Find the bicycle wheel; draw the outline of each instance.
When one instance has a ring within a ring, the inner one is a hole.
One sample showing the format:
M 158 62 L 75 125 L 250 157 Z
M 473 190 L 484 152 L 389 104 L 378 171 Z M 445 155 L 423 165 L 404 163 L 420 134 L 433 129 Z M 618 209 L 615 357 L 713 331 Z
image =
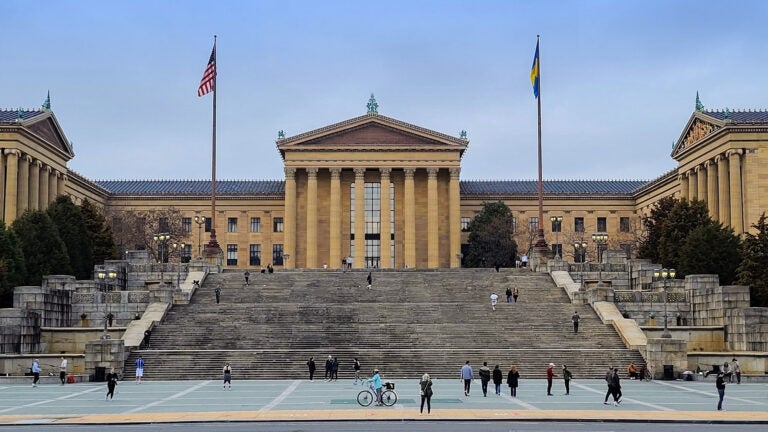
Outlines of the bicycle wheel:
M 397 401 L 397 396 L 395 392 L 390 390 L 387 390 L 382 393 L 382 403 L 387 406 L 391 406 L 395 404 Z
M 357 401 L 360 405 L 365 407 L 370 405 L 375 397 L 369 391 L 365 390 L 360 392 L 359 393 L 357 397 Z

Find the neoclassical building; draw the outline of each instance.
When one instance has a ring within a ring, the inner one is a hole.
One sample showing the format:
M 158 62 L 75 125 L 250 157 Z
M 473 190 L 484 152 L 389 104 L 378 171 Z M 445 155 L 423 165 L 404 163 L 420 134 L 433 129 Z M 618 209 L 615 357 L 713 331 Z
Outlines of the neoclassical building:
M 539 224 L 543 224 L 548 243 L 567 260 L 596 260 L 594 244 L 584 252 L 573 248 L 574 241 L 589 241 L 592 232 L 608 232 L 610 249 L 625 249 L 630 255 L 640 235 L 641 219 L 659 199 L 668 196 L 706 201 L 712 217 L 742 234 L 768 206 L 768 111 L 708 111 L 699 106 L 684 127 L 671 155 L 678 167 L 650 181 L 544 181 L 544 221 L 538 221 L 536 181 L 460 181 L 461 163 L 470 142 L 463 131 L 458 138 L 379 114 L 373 98 L 364 115 L 293 136 L 278 135 L 276 149 L 284 164 L 285 180 L 217 181 L 215 229 L 224 255 L 225 268 L 253 268 L 271 264 L 288 268 L 339 267 L 343 258 L 352 257 L 355 268 L 460 268 L 463 248 L 467 240 L 466 227 L 485 202 L 502 200 L 513 210 L 521 251 L 527 249 Z M 172 207 L 179 212 L 188 255 L 196 255 L 207 239 L 192 222 L 196 216 L 207 216 L 206 233 L 210 228 L 211 213 L 210 181 L 164 180 L 92 181 L 66 168 L 75 153 L 48 104 L 41 110 L 0 110 L 0 206 L 7 225 L 28 209 L 44 209 L 58 194 L 68 194 L 77 202 L 87 198 L 112 212 Z

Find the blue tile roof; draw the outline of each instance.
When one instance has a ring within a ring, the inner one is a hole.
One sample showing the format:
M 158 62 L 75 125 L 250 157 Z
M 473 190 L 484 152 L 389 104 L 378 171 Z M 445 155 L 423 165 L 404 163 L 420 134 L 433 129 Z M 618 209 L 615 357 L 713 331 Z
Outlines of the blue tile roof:
M 649 182 L 646 180 L 544 180 L 543 185 L 544 194 L 551 195 L 627 195 Z M 538 183 L 534 180 L 473 181 L 460 181 L 460 195 L 513 195 L 538 194 Z
M 18 109 L 8 110 L 0 110 L 0 122 L 15 122 L 19 118 L 19 114 Z M 21 114 L 23 120 L 27 120 L 42 114 L 46 111 L 38 110 L 26 110 L 22 109 Z
M 203 196 L 210 195 L 211 185 L 210 180 L 97 180 L 93 182 L 117 196 L 121 195 L 174 196 Z M 279 196 L 284 195 L 284 180 L 217 180 L 217 196 L 247 196 L 251 195 L 268 196 Z
M 731 120 L 732 124 L 747 124 L 768 123 L 768 111 L 755 110 L 743 111 L 728 111 L 727 116 L 725 111 L 710 111 L 706 110 L 701 113 L 722 121 L 727 118 Z

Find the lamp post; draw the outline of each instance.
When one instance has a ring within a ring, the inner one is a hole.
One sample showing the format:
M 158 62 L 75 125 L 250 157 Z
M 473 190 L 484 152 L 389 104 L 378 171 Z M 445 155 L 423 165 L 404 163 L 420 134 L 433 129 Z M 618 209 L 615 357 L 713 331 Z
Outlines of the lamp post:
M 186 246 L 186 242 L 182 242 L 178 243 L 175 242 L 171 244 L 174 251 L 178 251 L 178 256 L 179 258 L 177 270 L 177 282 L 176 287 L 179 288 L 180 286 L 180 271 L 182 264 L 182 255 L 184 250 Z
M 555 232 L 556 234 L 556 249 L 555 258 L 562 259 L 562 248 L 559 242 L 559 233 L 561 229 L 563 217 L 561 216 L 551 216 L 550 219 L 552 223 L 553 231 L 555 227 L 557 228 Z
M 105 305 L 104 322 L 104 330 L 101 339 L 110 339 L 111 337 L 108 332 L 108 323 L 111 313 L 107 296 L 113 289 L 112 285 L 117 277 L 116 269 L 110 268 L 108 269 L 102 269 L 97 271 L 97 277 L 99 281 L 99 289 L 102 293 L 102 298 Z
M 592 236 L 592 240 L 596 243 L 597 247 L 597 253 L 599 274 L 599 278 L 598 287 L 603 287 L 604 285 L 602 281 L 602 269 L 603 263 L 601 251 L 601 247 L 607 244 L 608 240 L 608 233 L 593 233 Z
M 291 254 L 283 253 L 282 258 L 283 256 L 283 265 L 284 269 L 286 267 L 286 263 L 289 259 Z
M 158 244 L 158 254 L 160 263 L 161 277 L 161 281 L 160 285 L 164 285 L 164 263 L 167 257 L 167 243 L 171 237 L 169 233 L 158 233 L 153 236 L 153 240 Z
M 671 338 L 671 334 L 668 329 L 667 294 L 667 281 L 675 278 L 676 273 L 675 269 L 670 269 L 664 268 L 660 270 L 654 270 L 654 278 L 657 280 L 663 280 L 664 303 L 664 329 L 662 333 L 661 338 Z
M 201 230 L 203 225 L 205 224 L 206 220 L 205 216 L 197 215 L 194 218 L 195 223 L 198 225 L 198 257 L 201 257 Z
M 574 248 L 581 258 L 580 270 L 579 275 L 580 273 L 580 283 L 581 285 L 579 289 L 584 290 L 583 270 L 583 266 L 585 261 L 586 249 L 589 244 L 585 241 L 574 241 Z

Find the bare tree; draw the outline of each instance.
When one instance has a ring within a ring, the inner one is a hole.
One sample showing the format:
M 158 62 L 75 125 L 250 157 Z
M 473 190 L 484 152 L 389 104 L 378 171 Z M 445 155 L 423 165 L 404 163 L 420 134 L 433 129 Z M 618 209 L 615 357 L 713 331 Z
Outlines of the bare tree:
M 168 249 L 164 250 L 162 254 L 158 252 L 162 249 L 161 243 L 154 240 L 155 234 L 166 233 L 170 235 L 170 239 L 167 243 L 168 245 L 182 240 L 189 235 L 183 231 L 181 212 L 173 207 L 143 210 L 109 208 L 106 212 L 107 221 L 110 225 L 114 234 L 115 242 L 121 250 L 132 249 L 149 251 L 156 260 L 168 262 Z

